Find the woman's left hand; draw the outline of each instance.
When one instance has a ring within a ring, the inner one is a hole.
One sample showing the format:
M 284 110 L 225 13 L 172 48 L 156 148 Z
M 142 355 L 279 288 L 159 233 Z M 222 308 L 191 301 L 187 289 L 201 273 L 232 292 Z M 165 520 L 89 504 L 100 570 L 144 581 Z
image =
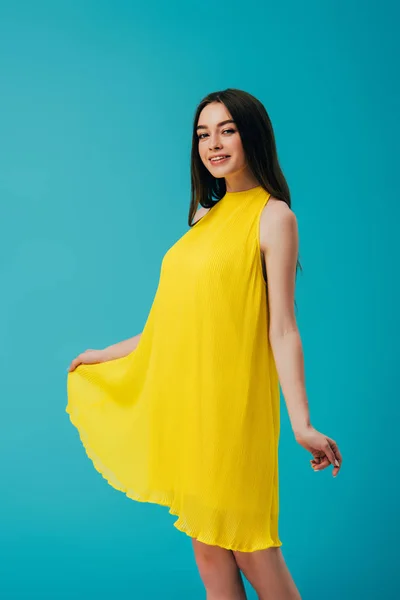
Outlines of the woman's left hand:
M 295 438 L 298 443 L 307 450 L 313 454 L 314 458 L 310 462 L 314 471 L 320 471 L 332 464 L 334 465 L 333 476 L 336 477 L 342 464 L 342 456 L 335 441 L 327 436 L 317 431 L 311 425 L 295 433 Z

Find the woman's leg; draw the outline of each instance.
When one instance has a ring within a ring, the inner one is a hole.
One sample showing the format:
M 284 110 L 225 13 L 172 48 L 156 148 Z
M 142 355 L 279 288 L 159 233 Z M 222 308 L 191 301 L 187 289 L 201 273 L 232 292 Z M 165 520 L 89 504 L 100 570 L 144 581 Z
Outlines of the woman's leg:
M 301 600 L 300 594 L 292 578 L 284 560 L 280 547 L 272 547 L 267 549 L 251 552 L 246 552 L 234 551 L 233 553 L 237 564 L 245 576 L 256 592 L 259 600 Z
M 196 563 L 202 580 L 206 590 L 206 596 L 207 600 L 246 600 L 246 594 L 241 574 L 232 551 L 218 546 L 207 545 L 193 538 L 192 540 Z

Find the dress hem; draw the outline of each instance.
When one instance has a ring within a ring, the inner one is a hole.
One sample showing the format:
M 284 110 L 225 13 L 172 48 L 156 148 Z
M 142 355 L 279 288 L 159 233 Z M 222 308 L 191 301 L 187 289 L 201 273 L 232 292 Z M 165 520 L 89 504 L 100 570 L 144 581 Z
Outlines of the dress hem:
M 65 411 L 69 416 L 70 421 L 74 425 L 78 432 L 81 442 L 88 457 L 92 462 L 95 469 L 108 483 L 113 488 L 125 494 L 128 498 L 139 502 L 156 504 L 168 508 L 171 515 L 176 516 L 180 519 L 181 515 L 172 508 L 171 504 L 161 500 L 152 498 L 151 495 L 141 496 L 132 490 L 111 479 L 111 476 L 106 474 L 107 469 L 100 460 L 91 450 L 87 441 L 87 434 L 78 425 L 71 411 L 70 407 L 66 407 Z M 176 529 L 184 533 L 188 536 L 208 545 L 217 546 L 233 551 L 250 552 L 266 549 L 272 547 L 282 547 L 281 541 L 261 546 L 255 546 L 250 548 L 246 547 L 241 547 L 237 545 L 225 545 L 217 541 L 214 543 L 208 542 L 202 533 L 178 525 L 177 521 L 172 524 Z

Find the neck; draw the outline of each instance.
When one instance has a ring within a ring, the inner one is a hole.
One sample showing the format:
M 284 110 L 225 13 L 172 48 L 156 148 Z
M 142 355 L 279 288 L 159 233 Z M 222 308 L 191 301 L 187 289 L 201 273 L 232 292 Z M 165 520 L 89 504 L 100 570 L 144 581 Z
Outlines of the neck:
M 241 189 L 233 191 L 227 190 L 223 198 L 234 199 L 239 199 L 245 197 L 253 196 L 258 194 L 263 188 L 260 184 L 258 184 L 245 189 Z
M 259 183 L 252 173 L 248 169 L 246 164 L 243 168 L 231 175 L 225 178 L 226 189 L 227 193 L 233 193 L 251 190 L 253 188 L 259 186 Z

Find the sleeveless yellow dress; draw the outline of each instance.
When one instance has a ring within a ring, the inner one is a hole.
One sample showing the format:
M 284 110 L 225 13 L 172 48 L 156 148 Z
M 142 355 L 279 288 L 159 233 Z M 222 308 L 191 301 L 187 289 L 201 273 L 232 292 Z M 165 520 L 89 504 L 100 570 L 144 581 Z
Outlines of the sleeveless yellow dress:
M 248 552 L 282 545 L 278 533 L 278 446 L 280 426 L 280 400 L 278 376 L 268 336 L 268 304 L 260 253 L 259 228 L 261 212 L 271 195 L 260 186 L 248 190 L 227 193 L 169 249 L 163 257 L 157 290 L 137 348 L 125 357 L 99 364 L 81 365 L 67 375 L 68 402 L 66 410 L 93 465 L 112 486 L 134 500 L 168 506 L 171 514 L 179 517 L 173 524 L 177 529 L 204 543 L 239 551 Z

